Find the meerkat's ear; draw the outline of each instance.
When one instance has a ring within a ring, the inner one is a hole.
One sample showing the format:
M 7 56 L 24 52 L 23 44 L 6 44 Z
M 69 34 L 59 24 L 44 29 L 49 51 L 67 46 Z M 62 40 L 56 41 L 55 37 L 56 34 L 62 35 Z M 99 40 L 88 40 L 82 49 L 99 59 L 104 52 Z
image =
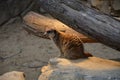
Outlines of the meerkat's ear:
M 46 27 L 45 30 L 46 31 L 52 30 L 54 28 Z

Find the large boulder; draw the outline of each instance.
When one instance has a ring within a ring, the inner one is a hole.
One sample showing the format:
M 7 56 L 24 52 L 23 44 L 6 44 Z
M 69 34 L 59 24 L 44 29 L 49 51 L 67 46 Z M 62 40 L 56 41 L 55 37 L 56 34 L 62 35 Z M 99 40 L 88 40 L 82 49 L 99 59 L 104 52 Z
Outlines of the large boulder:
M 5 23 L 10 19 L 17 16 L 23 15 L 27 12 L 31 10 L 35 10 L 33 11 L 39 10 L 40 5 L 39 4 L 39 0 L 0 0 L 0 25 L 4 24 Z
M 25 77 L 23 72 L 13 71 L 12 72 L 8 72 L 4 74 L 1 76 L 0 75 L 0 80 L 25 80 Z
M 42 73 L 39 78 L 38 80 L 120 80 L 120 62 L 117 62 L 109 60 L 99 58 L 95 57 L 90 57 L 87 59 L 86 59 L 72 60 L 74 61 L 65 59 L 58 58 L 50 59 L 48 66 L 44 66 L 41 71 L 42 71 Z

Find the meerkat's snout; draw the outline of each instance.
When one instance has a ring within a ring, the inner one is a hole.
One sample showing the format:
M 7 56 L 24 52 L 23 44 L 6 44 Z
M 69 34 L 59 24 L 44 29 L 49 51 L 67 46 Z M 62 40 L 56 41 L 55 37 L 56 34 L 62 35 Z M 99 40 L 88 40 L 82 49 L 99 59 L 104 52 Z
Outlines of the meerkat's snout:
M 47 32 L 43 32 L 45 33 L 42 35 L 46 36 L 47 34 Z

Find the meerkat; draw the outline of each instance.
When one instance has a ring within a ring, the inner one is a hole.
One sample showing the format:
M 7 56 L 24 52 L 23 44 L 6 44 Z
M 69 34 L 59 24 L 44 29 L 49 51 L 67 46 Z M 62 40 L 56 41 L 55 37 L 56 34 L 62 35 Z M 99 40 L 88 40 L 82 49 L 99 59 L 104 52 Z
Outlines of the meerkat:
M 59 57 L 70 59 L 74 59 L 85 58 L 92 56 L 91 54 L 84 53 L 84 47 L 82 41 L 81 42 L 80 38 L 73 34 L 63 32 L 55 30 L 56 29 L 49 29 L 45 31 L 44 35 L 48 35 L 48 36 L 52 41 L 53 39 L 53 41 L 59 49 L 61 53 Z

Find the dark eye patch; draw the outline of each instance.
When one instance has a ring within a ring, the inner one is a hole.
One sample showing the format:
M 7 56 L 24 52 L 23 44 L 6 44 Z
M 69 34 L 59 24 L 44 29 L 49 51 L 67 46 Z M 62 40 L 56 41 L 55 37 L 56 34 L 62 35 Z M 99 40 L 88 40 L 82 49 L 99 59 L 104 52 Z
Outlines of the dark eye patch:
M 52 33 L 52 31 L 47 31 L 47 33 Z
M 55 30 L 51 29 L 53 30 L 49 30 L 47 31 L 48 35 L 50 33 L 56 33 L 56 30 Z

